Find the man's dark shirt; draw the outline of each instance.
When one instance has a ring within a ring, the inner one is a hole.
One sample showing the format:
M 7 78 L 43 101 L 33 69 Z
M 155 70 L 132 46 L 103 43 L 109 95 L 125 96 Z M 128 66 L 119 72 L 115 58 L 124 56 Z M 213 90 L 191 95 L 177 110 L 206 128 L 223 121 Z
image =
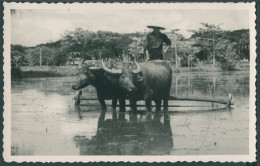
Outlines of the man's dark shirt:
M 147 34 L 146 47 L 145 45 L 145 50 L 148 50 L 150 56 L 150 60 L 161 59 L 163 60 L 162 50 L 163 46 L 163 42 L 167 44 L 167 45 L 171 45 L 171 40 L 167 37 L 168 36 L 162 33 L 159 33 L 157 37 L 154 32 Z

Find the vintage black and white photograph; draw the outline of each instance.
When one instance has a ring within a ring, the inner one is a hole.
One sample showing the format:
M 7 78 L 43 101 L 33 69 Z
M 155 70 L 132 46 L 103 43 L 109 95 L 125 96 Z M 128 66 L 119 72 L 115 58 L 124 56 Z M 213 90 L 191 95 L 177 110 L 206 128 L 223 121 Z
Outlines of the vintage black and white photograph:
M 256 138 L 255 75 L 256 58 L 255 3 L 249 3 L 131 3 L 73 3 L 69 4 L 57 3 L 4 3 L 4 154 L 5 161 L 40 161 L 81 162 L 103 161 L 158 162 L 195 161 L 244 162 L 256 160 Z

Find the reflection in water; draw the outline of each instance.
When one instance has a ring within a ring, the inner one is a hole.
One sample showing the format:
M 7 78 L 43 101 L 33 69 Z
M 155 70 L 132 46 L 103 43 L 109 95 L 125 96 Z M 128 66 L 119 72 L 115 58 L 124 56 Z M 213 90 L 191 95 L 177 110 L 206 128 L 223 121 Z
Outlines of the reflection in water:
M 195 110 L 191 109 L 184 111 L 177 111 L 179 110 L 173 111 L 168 111 L 172 114 L 170 115 L 175 114 L 191 114 L 189 115 L 194 114 L 207 113 L 211 114 L 209 113 L 214 113 L 219 112 L 219 113 L 223 112 L 227 112 L 230 118 L 232 117 L 232 113 L 234 110 L 234 108 L 230 107 L 218 108 L 219 107 L 215 108 L 203 109 L 197 110 L 199 109 Z
M 74 140 L 77 146 L 80 150 L 80 155 L 163 155 L 170 154 L 170 152 L 173 147 L 173 143 L 172 132 L 170 122 L 170 118 L 168 114 L 161 115 L 161 113 L 157 113 L 153 115 L 150 111 L 146 113 L 146 118 L 143 119 L 143 117 L 131 112 L 127 113 L 129 116 L 129 120 L 126 119 L 126 113 L 124 112 L 119 112 L 117 115 L 116 111 L 112 111 L 112 119 L 106 119 L 106 112 L 102 111 L 99 117 L 97 127 L 96 135 L 89 139 L 85 137 L 79 136 L 75 136 Z M 160 121 L 163 116 L 163 122 Z
M 216 82 L 216 77 L 214 72 L 213 74 L 213 94 L 215 94 Z
M 210 96 L 214 96 L 215 95 L 216 87 L 216 79 L 217 77 L 215 73 L 213 73 L 212 77 L 212 81 L 210 80 L 206 82 L 208 83 L 204 84 L 202 80 L 201 84 L 206 86 L 207 88 L 207 92 Z M 196 80 L 199 78 L 194 78 L 194 76 L 189 74 L 188 73 L 187 79 L 187 83 L 186 85 L 188 89 L 186 90 L 186 94 L 184 95 L 192 95 L 194 94 L 193 83 L 193 79 L 197 79 Z M 175 83 L 175 95 L 178 95 L 178 87 L 179 89 L 182 88 L 177 86 L 179 86 L 178 84 L 178 80 L 179 80 L 178 76 L 176 76 Z
M 230 92 L 234 97 L 238 95 L 239 96 L 243 96 L 247 97 L 249 94 L 249 84 L 248 73 L 230 72 L 223 73 L 213 72 L 214 73 L 210 72 L 208 73 L 187 73 L 173 74 L 172 88 L 171 93 L 172 95 L 185 96 L 193 95 L 200 96 L 200 95 L 205 96 L 205 95 L 209 96 L 213 96 L 220 97 L 227 96 Z
M 42 80 L 40 83 L 40 89 L 42 89 Z
M 188 75 L 188 94 L 193 94 L 193 88 L 192 83 L 192 79 L 190 75 Z
M 175 94 L 177 97 L 178 93 L 178 76 L 176 76 L 175 79 Z
M 75 109 L 78 113 L 79 119 L 82 119 L 82 112 L 79 106 L 74 105 Z
M 211 81 L 209 82 L 208 83 L 207 88 L 208 86 L 207 91 L 211 96 L 213 96 L 215 95 L 216 87 L 216 76 L 214 72 L 213 74 L 212 79 L 212 83 Z

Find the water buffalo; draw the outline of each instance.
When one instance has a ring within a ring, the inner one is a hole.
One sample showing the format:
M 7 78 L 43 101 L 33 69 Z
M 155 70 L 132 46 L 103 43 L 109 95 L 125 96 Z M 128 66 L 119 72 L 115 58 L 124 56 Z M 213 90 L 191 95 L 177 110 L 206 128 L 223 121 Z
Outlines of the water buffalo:
M 124 92 L 112 81 L 108 79 L 110 78 L 104 76 L 104 70 L 100 67 L 94 67 L 89 65 L 83 64 L 82 65 L 82 61 L 79 66 L 80 70 L 77 80 L 72 87 L 72 89 L 77 90 L 84 88 L 90 85 L 94 86 L 96 90 L 98 99 L 100 103 L 103 110 L 107 110 L 106 103 L 105 105 L 105 100 L 111 100 L 112 98 L 112 108 L 116 110 L 117 101 L 119 98 L 120 107 L 120 111 L 125 111 L 125 99 L 126 93 L 122 93 Z M 132 85 L 133 89 L 134 85 Z
M 164 61 L 160 60 L 140 63 L 134 62 L 136 65 L 136 69 L 132 70 L 128 68 L 113 70 L 107 68 L 102 60 L 102 67 L 106 73 L 108 73 L 109 77 L 113 77 L 118 79 L 119 86 L 123 89 L 129 94 L 130 103 L 132 111 L 136 111 L 136 101 L 141 100 L 145 100 L 145 103 L 147 111 L 151 111 L 151 101 L 154 100 L 156 104 L 156 111 L 160 111 L 161 107 L 161 101 L 164 101 L 163 105 L 166 112 L 168 109 L 168 101 L 170 94 L 171 85 L 172 79 L 172 71 L 168 64 Z M 132 83 L 136 86 L 137 90 L 135 91 L 129 91 L 129 84 Z

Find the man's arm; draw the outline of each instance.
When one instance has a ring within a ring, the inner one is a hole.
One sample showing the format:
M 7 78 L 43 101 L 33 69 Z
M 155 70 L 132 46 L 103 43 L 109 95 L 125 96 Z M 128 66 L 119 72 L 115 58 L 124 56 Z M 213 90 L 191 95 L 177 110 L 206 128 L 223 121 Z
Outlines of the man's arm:
M 168 35 L 163 34 L 163 42 L 165 42 L 167 46 L 165 50 L 162 52 L 166 53 L 168 49 L 171 45 L 171 40 L 166 36 Z
M 162 36 L 163 42 L 165 42 L 169 47 L 172 43 L 171 40 L 166 36 L 168 35 L 162 34 Z

